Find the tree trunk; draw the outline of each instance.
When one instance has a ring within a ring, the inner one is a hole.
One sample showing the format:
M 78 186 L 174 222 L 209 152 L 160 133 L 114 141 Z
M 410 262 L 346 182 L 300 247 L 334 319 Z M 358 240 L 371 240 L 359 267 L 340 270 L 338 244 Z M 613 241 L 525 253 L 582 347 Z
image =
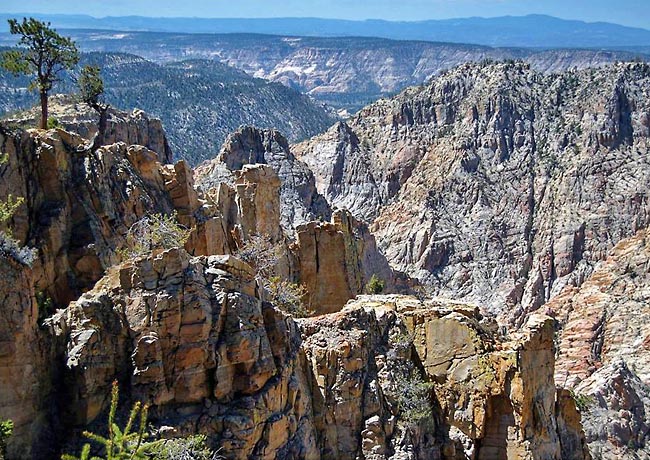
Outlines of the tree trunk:
M 40 91 L 41 112 L 41 116 L 40 129 L 47 129 L 48 111 L 48 96 L 46 91 Z
M 98 148 L 104 144 L 104 140 L 107 124 L 108 112 L 109 106 L 107 105 L 105 106 L 92 106 L 99 114 L 99 118 L 98 131 L 94 137 L 93 142 L 91 149 L 94 153 Z
M 103 145 L 104 141 L 107 124 L 108 113 L 108 106 L 104 107 L 102 107 L 100 111 L 100 116 L 98 130 L 100 140 Z

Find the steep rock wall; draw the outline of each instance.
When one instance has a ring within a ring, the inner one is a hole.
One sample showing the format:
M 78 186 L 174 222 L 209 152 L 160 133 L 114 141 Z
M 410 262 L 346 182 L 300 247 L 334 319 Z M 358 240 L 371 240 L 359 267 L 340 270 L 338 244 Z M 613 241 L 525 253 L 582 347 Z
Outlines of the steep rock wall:
M 398 96 L 369 105 L 345 123 L 336 125 L 327 133 L 292 147 L 292 152 L 312 169 L 319 192 L 334 206 L 347 206 L 356 218 L 367 221 L 392 267 L 422 280 L 434 294 L 475 301 L 515 325 L 521 325 L 526 316 L 558 293 L 566 285 L 579 285 L 620 239 L 630 236 L 648 224 L 649 208 L 646 186 L 650 172 L 648 157 L 650 98 L 647 90 L 650 68 L 645 64 L 626 64 L 546 76 L 518 62 L 462 66 L 435 78 L 426 86 L 407 89 Z
M 563 431 L 580 435 L 580 425 L 559 431 L 553 375 L 553 324 L 551 318 L 535 317 L 520 335 L 504 342 L 474 308 L 450 304 L 423 304 L 411 297 L 370 297 L 351 302 L 339 313 L 295 321 L 261 300 L 251 268 L 231 256 L 190 257 L 184 250 L 171 250 L 118 266 L 90 291 L 50 320 L 52 331 L 67 343 L 66 387 L 71 405 L 66 421 L 83 426 L 98 416 L 105 404 L 111 380 L 118 377 L 135 398 L 152 403 L 152 422 L 176 427 L 179 432 L 199 431 L 208 434 L 228 458 L 353 459 L 361 455 L 371 459 L 426 458 L 499 458 L 514 454 L 518 458 L 561 458 Z M 424 378 L 434 381 L 434 390 L 424 402 L 433 411 L 429 424 L 408 424 L 397 401 L 401 385 L 419 372 L 419 362 L 424 366 Z M 503 431 L 490 431 L 505 416 L 508 422 Z M 402 342 L 411 331 L 413 344 Z M 472 380 L 479 379 L 481 387 L 472 387 Z M 579 450 L 573 458 L 587 458 Z M 444 369 L 435 363 L 448 363 Z M 437 334 L 442 327 L 448 334 Z

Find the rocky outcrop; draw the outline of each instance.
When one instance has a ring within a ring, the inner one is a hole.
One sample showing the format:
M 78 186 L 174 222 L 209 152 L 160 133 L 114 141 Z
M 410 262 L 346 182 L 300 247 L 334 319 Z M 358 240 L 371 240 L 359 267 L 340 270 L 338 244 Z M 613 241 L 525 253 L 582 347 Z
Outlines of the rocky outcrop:
M 404 314 L 404 321 L 413 335 L 413 344 L 425 370 L 435 384 L 435 393 L 443 415 L 443 425 L 450 435 L 442 453 L 450 458 L 589 458 L 584 448 L 584 439 L 579 422 L 569 421 L 571 406 L 562 404 L 556 392 L 551 371 L 554 367 L 554 322 L 550 317 L 532 316 L 521 332 L 505 340 L 498 336 L 496 323 L 480 316 L 477 307 L 433 302 L 422 305 L 411 305 Z
M 0 133 L 0 147 L 10 156 L 7 165 L 3 167 L 0 194 L 24 197 L 25 201 L 17 210 L 10 224 L 14 236 L 23 244 L 38 249 L 38 255 L 33 267 L 36 290 L 43 291 L 62 307 L 90 287 L 103 275 L 105 270 L 119 260 L 118 251 L 124 244 L 124 238 L 129 227 L 146 213 L 156 212 L 171 213 L 178 204 L 179 214 L 189 221 L 193 211 L 188 208 L 198 203 L 192 194 L 191 183 L 186 183 L 184 189 L 178 182 L 190 181 L 191 177 L 183 163 L 176 166 L 162 166 L 156 153 L 142 146 L 128 146 L 122 143 L 103 146 L 93 153 L 86 150 L 84 138 L 62 130 L 51 130 L 46 132 L 26 131 Z
M 608 458 L 627 459 L 648 458 L 648 439 L 650 428 L 650 391 L 647 382 L 642 381 L 623 359 L 613 359 L 575 387 L 576 398 L 580 405 L 585 434 L 593 458 Z
M 285 240 L 280 223 L 280 189 L 281 183 L 277 175 L 270 166 L 262 164 L 244 165 L 241 170 L 235 171 L 232 176 L 233 183 L 217 182 L 215 188 L 209 189 L 205 197 L 204 214 L 206 218 L 198 221 L 190 236 L 190 240 L 186 246 L 193 255 L 232 254 L 246 241 L 255 235 L 263 236 L 274 244 Z
M 22 197 L 24 201 L 16 210 L 10 221 L 4 224 L 0 236 L 0 261 L 4 294 L 0 307 L 3 320 L 0 330 L 2 349 L 0 360 L 0 418 L 13 420 L 15 428 L 9 448 L 9 458 L 50 458 L 58 447 L 57 438 L 61 429 L 59 418 L 60 390 L 60 348 L 43 330 L 43 320 L 58 307 L 63 307 L 93 286 L 120 259 L 127 229 L 145 214 L 178 211 L 179 219 L 194 223 L 200 204 L 191 183 L 191 172 L 183 162 L 166 166 L 161 165 L 157 154 L 144 146 L 119 143 L 103 146 L 94 151 L 87 150 L 87 138 L 58 129 L 46 131 L 0 131 L 0 148 L 8 157 L 1 169 L 0 196 Z M 10 228 L 12 239 L 5 233 Z
M 364 292 L 365 287 L 373 275 L 383 282 L 386 292 L 394 292 L 397 286 L 408 287 L 408 279 L 394 272 L 376 246 L 374 237 L 365 225 L 357 221 L 346 211 L 334 211 L 331 222 L 313 221 L 299 226 L 286 236 L 280 224 L 281 194 L 280 181 L 274 171 L 268 164 L 243 164 L 242 169 L 233 172 L 235 183 L 231 185 L 221 182 L 207 193 L 206 212 L 214 217 L 196 226 L 186 247 L 194 255 L 233 254 L 252 237 L 261 236 L 277 246 L 277 259 L 284 261 L 275 268 L 277 274 L 293 280 L 303 286 L 308 291 L 307 308 L 315 314 L 338 312 L 348 300 Z
M 579 285 L 615 243 L 648 224 L 649 204 L 643 191 L 650 172 L 646 147 L 650 133 L 647 121 L 650 103 L 644 89 L 650 77 L 650 67 L 644 64 L 621 64 L 610 67 L 545 76 L 518 62 L 462 66 L 433 80 L 427 86 L 409 89 L 396 97 L 369 105 L 344 125 L 335 126 L 330 132 L 292 148 L 295 155 L 313 168 L 319 192 L 335 203 L 347 203 L 356 217 L 371 223 L 370 227 L 392 267 L 416 277 L 428 285 L 433 293 L 475 301 L 516 325 L 568 284 Z M 318 162 L 321 156 L 335 161 Z
M 390 268 L 386 260 L 377 249 L 374 237 L 365 225 L 356 221 L 348 211 L 335 211 L 330 222 L 312 222 L 297 227 L 295 235 L 295 243 L 288 248 L 296 260 L 296 277 L 309 293 L 308 307 L 317 315 L 339 311 L 347 301 L 364 292 L 365 287 L 373 275 L 383 282 L 386 292 L 394 291 L 396 286 L 401 280 Z
M 307 167 L 292 155 L 286 140 L 276 131 L 244 127 L 230 136 L 219 157 L 196 168 L 197 183 L 211 204 L 209 213 L 216 216 L 213 227 L 198 228 L 191 244 L 201 248 L 193 254 L 233 253 L 246 241 L 255 235 L 267 237 L 272 243 L 282 243 L 282 256 L 287 260 L 286 267 L 278 267 L 278 272 L 303 285 L 309 293 L 308 304 L 315 314 L 329 313 L 340 310 L 347 301 L 362 292 L 373 274 L 384 280 L 386 291 L 394 291 L 397 282 L 406 283 L 406 277 L 399 277 L 391 270 L 382 254 L 377 249 L 374 237 L 365 225 L 357 221 L 346 211 L 335 211 L 330 222 L 322 222 L 323 218 L 332 214 L 328 204 L 316 191 L 313 176 Z M 207 237 L 213 240 L 209 248 L 204 242 Z
M 220 445 L 228 458 L 353 459 L 362 455 L 368 459 L 433 458 L 448 459 L 471 458 L 562 458 L 562 432 L 559 428 L 553 374 L 553 320 L 535 316 L 520 335 L 505 341 L 498 336 L 495 325 L 481 318 L 476 308 L 442 302 L 424 304 L 408 296 L 368 297 L 349 303 L 342 312 L 296 321 L 262 301 L 251 268 L 231 256 L 190 257 L 184 250 L 171 250 L 117 266 L 91 290 L 49 321 L 50 329 L 67 343 L 66 363 L 67 421 L 84 426 L 102 411 L 112 379 L 119 378 L 135 398 L 152 403 L 152 422 L 176 427 L 179 432 L 203 432 Z M 421 363 L 425 379 L 434 382 L 433 392 L 421 400 L 431 413 L 428 423 L 407 421 L 400 395 L 409 379 L 416 378 Z M 572 458 L 585 458 L 577 446 Z
M 313 174 L 306 165 L 294 157 L 289 148 L 287 140 L 277 130 L 261 130 L 251 127 L 242 127 L 227 138 L 218 157 L 202 164 L 196 170 L 197 186 L 205 191 L 216 186 L 221 182 L 232 182 L 232 172 L 242 169 L 245 164 L 268 164 L 277 174 L 281 181 L 281 215 L 283 227 L 290 232 L 298 225 L 317 219 L 329 219 L 331 214 L 329 203 L 316 191 Z
M 157 153 L 160 162 L 166 164 L 173 163 L 173 153 L 162 125 L 161 120 L 147 115 L 144 111 L 136 109 L 129 113 L 110 107 L 107 112 L 106 130 L 100 144 L 107 145 L 122 142 L 128 145 L 141 145 Z M 49 115 L 54 119 L 67 131 L 77 133 L 89 142 L 97 134 L 99 115 L 92 108 L 85 104 L 76 102 L 73 98 L 67 95 L 57 95 L 50 98 Z M 6 120 L 8 124 L 17 125 L 27 128 L 35 126 L 40 116 L 39 110 L 35 108 L 20 115 L 20 118 Z
M 382 196 L 380 189 L 388 188 L 374 177 L 373 166 L 372 162 L 368 155 L 367 146 L 363 145 L 351 128 L 345 122 L 339 122 L 326 133 L 308 142 L 292 147 L 298 157 L 305 162 L 314 173 L 317 188 L 333 207 L 349 209 L 354 215 L 368 219 L 376 216 L 387 197 Z
M 0 388 L 0 419 L 14 421 L 14 434 L 7 453 L 7 458 L 37 458 L 40 452 L 43 456 L 52 453 L 42 448 L 52 431 L 51 407 L 52 399 L 47 397 L 50 391 L 48 361 L 44 358 L 47 354 L 38 340 L 39 334 L 38 323 L 39 309 L 33 284 L 33 276 L 29 265 L 4 252 L 0 258 L 0 291 L 2 295 L 0 302 Z
M 117 268 L 88 293 L 50 320 L 52 329 L 67 340 L 68 398 L 75 403 L 69 405 L 68 420 L 82 426 L 95 418 L 101 410 L 111 381 L 117 376 L 130 388 L 135 398 L 153 403 L 152 417 L 176 428 L 179 433 L 191 433 L 197 430 L 221 437 L 220 445 L 231 458 L 275 458 L 279 449 L 284 449 L 288 458 L 314 458 L 313 431 L 308 415 L 311 409 L 304 377 L 300 375 L 299 337 L 295 324 L 281 313 L 261 301 L 252 268 L 230 256 L 190 257 L 182 250 L 170 250 L 152 258 L 147 257 Z
M 618 243 L 607 258 L 597 265 L 593 273 L 579 288 L 567 287 L 544 307 L 559 318 L 563 325 L 559 340 L 559 354 L 555 378 L 557 384 L 574 390 L 581 404 L 589 446 L 594 456 L 600 458 L 634 458 L 646 455 L 650 425 L 646 414 L 650 413 L 650 375 L 648 365 L 650 358 L 647 345 L 650 335 L 648 328 L 649 273 L 650 248 L 647 230 L 641 230 L 632 237 Z

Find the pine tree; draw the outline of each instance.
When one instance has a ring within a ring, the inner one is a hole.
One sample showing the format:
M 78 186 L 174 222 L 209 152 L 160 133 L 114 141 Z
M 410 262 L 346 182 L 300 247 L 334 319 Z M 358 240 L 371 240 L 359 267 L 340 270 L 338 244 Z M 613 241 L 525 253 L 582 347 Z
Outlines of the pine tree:
M 67 454 L 62 455 L 61 460 L 146 460 L 162 441 L 148 442 L 144 440 L 149 436 L 146 430 L 148 414 L 148 405 L 143 406 L 139 401 L 134 404 L 124 429 L 120 429 L 115 420 L 119 398 L 119 390 L 117 381 L 113 381 L 108 422 L 108 438 L 88 431 L 83 432 L 83 436 L 101 445 L 105 452 L 105 457 L 91 456 L 91 445 L 86 443 L 83 447 L 79 457 Z M 139 417 L 139 426 L 137 431 L 132 431 L 135 423 Z
M 54 84 L 59 81 L 61 72 L 67 69 L 72 69 L 79 61 L 79 54 L 75 44 L 70 38 L 61 36 L 52 28 L 50 23 L 45 23 L 32 18 L 24 18 L 21 23 L 14 19 L 8 19 L 11 34 L 20 36 L 17 48 L 3 53 L 0 62 L 0 66 L 14 74 L 34 75 L 34 79 L 29 88 L 39 90 L 41 109 L 40 129 L 47 129 L 48 111 L 48 95 Z

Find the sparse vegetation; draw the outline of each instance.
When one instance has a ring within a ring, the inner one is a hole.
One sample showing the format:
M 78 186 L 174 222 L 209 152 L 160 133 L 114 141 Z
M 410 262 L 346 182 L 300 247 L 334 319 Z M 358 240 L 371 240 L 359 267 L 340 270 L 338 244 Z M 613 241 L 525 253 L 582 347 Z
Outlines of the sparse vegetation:
M 205 435 L 195 435 L 184 438 L 177 438 L 166 440 L 159 444 L 152 456 L 152 460 L 221 460 L 225 458 L 219 454 L 219 450 L 215 451 L 209 448 L 207 444 L 207 439 Z
M 412 350 L 414 334 L 404 331 L 400 333 L 393 331 L 391 335 L 391 349 L 387 355 L 390 367 L 395 376 L 393 388 L 387 389 L 387 393 L 395 400 L 400 421 L 407 426 L 414 425 L 432 418 L 431 395 L 433 383 L 426 381 L 422 376 L 420 371 L 410 359 Z
M 255 270 L 259 279 L 264 280 L 268 280 L 275 276 L 275 269 L 280 259 L 281 251 L 281 245 L 272 242 L 268 235 L 252 235 L 250 238 L 242 243 L 235 255 L 239 258 L 253 267 Z
M 91 149 L 94 151 L 102 145 L 106 129 L 108 112 L 110 105 L 104 102 L 104 83 L 101 74 L 100 67 L 95 65 L 85 65 L 82 69 L 79 77 L 77 81 L 80 99 L 91 107 L 98 113 L 99 117 L 98 130 L 93 142 Z
M 4 460 L 5 459 L 8 440 L 13 433 L 14 425 L 12 420 L 2 420 L 0 423 L 0 460 Z
M 4 225 L 13 215 L 18 208 L 24 203 L 24 197 L 14 197 L 13 195 L 9 194 L 6 200 L 0 202 L 0 225 Z M 11 235 L 10 229 L 6 229 L 5 232 L 8 236 L 12 236 Z
M 119 398 L 118 382 L 114 381 L 112 387 L 107 429 L 108 437 L 86 431 L 82 432 L 84 437 L 100 445 L 103 452 L 104 457 L 96 456 L 91 456 L 91 447 L 89 443 L 84 444 L 79 457 L 67 454 L 62 455 L 61 460 L 141 460 L 150 459 L 155 451 L 163 441 L 147 441 L 148 435 L 147 431 L 148 405 L 142 405 L 139 401 L 134 404 L 124 428 L 120 428 L 116 422 L 116 415 Z M 139 418 L 138 430 L 133 432 L 134 425 Z
M 47 120 L 47 129 L 52 129 L 61 128 L 62 126 L 57 118 L 50 116 Z
M 0 256 L 9 257 L 28 266 L 32 265 L 36 256 L 36 250 L 21 246 L 18 241 L 13 239 L 11 230 L 6 224 L 8 220 L 12 217 L 15 212 L 24 202 L 24 197 L 15 197 L 9 194 L 6 200 L 0 202 L 0 227 L 5 227 L 0 233 Z M 8 162 L 8 155 L 5 153 L 0 153 L 0 165 Z
M 255 269 L 258 281 L 264 288 L 267 293 L 269 301 L 282 310 L 295 317 L 307 317 L 311 312 L 305 305 L 305 300 L 308 296 L 308 292 L 304 286 L 279 277 L 275 270 L 281 257 L 282 245 L 272 242 L 268 235 L 253 235 L 245 242 L 241 246 L 235 255 Z
M 127 233 L 126 242 L 126 248 L 120 252 L 123 257 L 128 258 L 141 256 L 147 254 L 156 249 L 168 249 L 178 247 L 183 247 L 189 236 L 189 230 L 179 224 L 176 218 L 176 214 L 169 215 L 157 214 L 153 213 L 143 217 L 131 226 Z
M 581 394 L 577 394 L 571 391 L 571 394 L 576 404 L 577 409 L 581 412 L 583 412 L 591 406 L 595 404 L 595 400 L 592 396 Z
M 15 240 L 3 232 L 0 232 L 0 256 L 5 257 L 9 257 L 22 264 L 31 267 L 36 258 L 36 250 L 31 248 L 22 246 Z
M 375 274 L 373 274 L 368 282 L 365 287 L 366 294 L 380 294 L 384 291 L 385 287 L 385 281 L 381 279 Z
M 409 378 L 402 381 L 401 392 L 398 393 L 398 402 L 401 419 L 408 424 L 416 424 L 426 419 L 430 419 L 432 415 L 431 402 L 431 392 L 433 388 L 433 383 L 425 381 L 415 368 Z
M 54 304 L 51 297 L 49 297 L 45 292 L 41 291 L 36 293 L 36 299 L 38 307 L 38 324 L 42 325 L 45 319 L 52 315 L 54 312 Z
M 308 317 L 311 313 L 304 303 L 304 299 L 308 297 L 308 293 L 305 287 L 299 284 L 284 280 L 279 277 L 272 277 L 266 281 L 264 286 L 269 295 L 269 299 L 275 306 L 297 318 Z

